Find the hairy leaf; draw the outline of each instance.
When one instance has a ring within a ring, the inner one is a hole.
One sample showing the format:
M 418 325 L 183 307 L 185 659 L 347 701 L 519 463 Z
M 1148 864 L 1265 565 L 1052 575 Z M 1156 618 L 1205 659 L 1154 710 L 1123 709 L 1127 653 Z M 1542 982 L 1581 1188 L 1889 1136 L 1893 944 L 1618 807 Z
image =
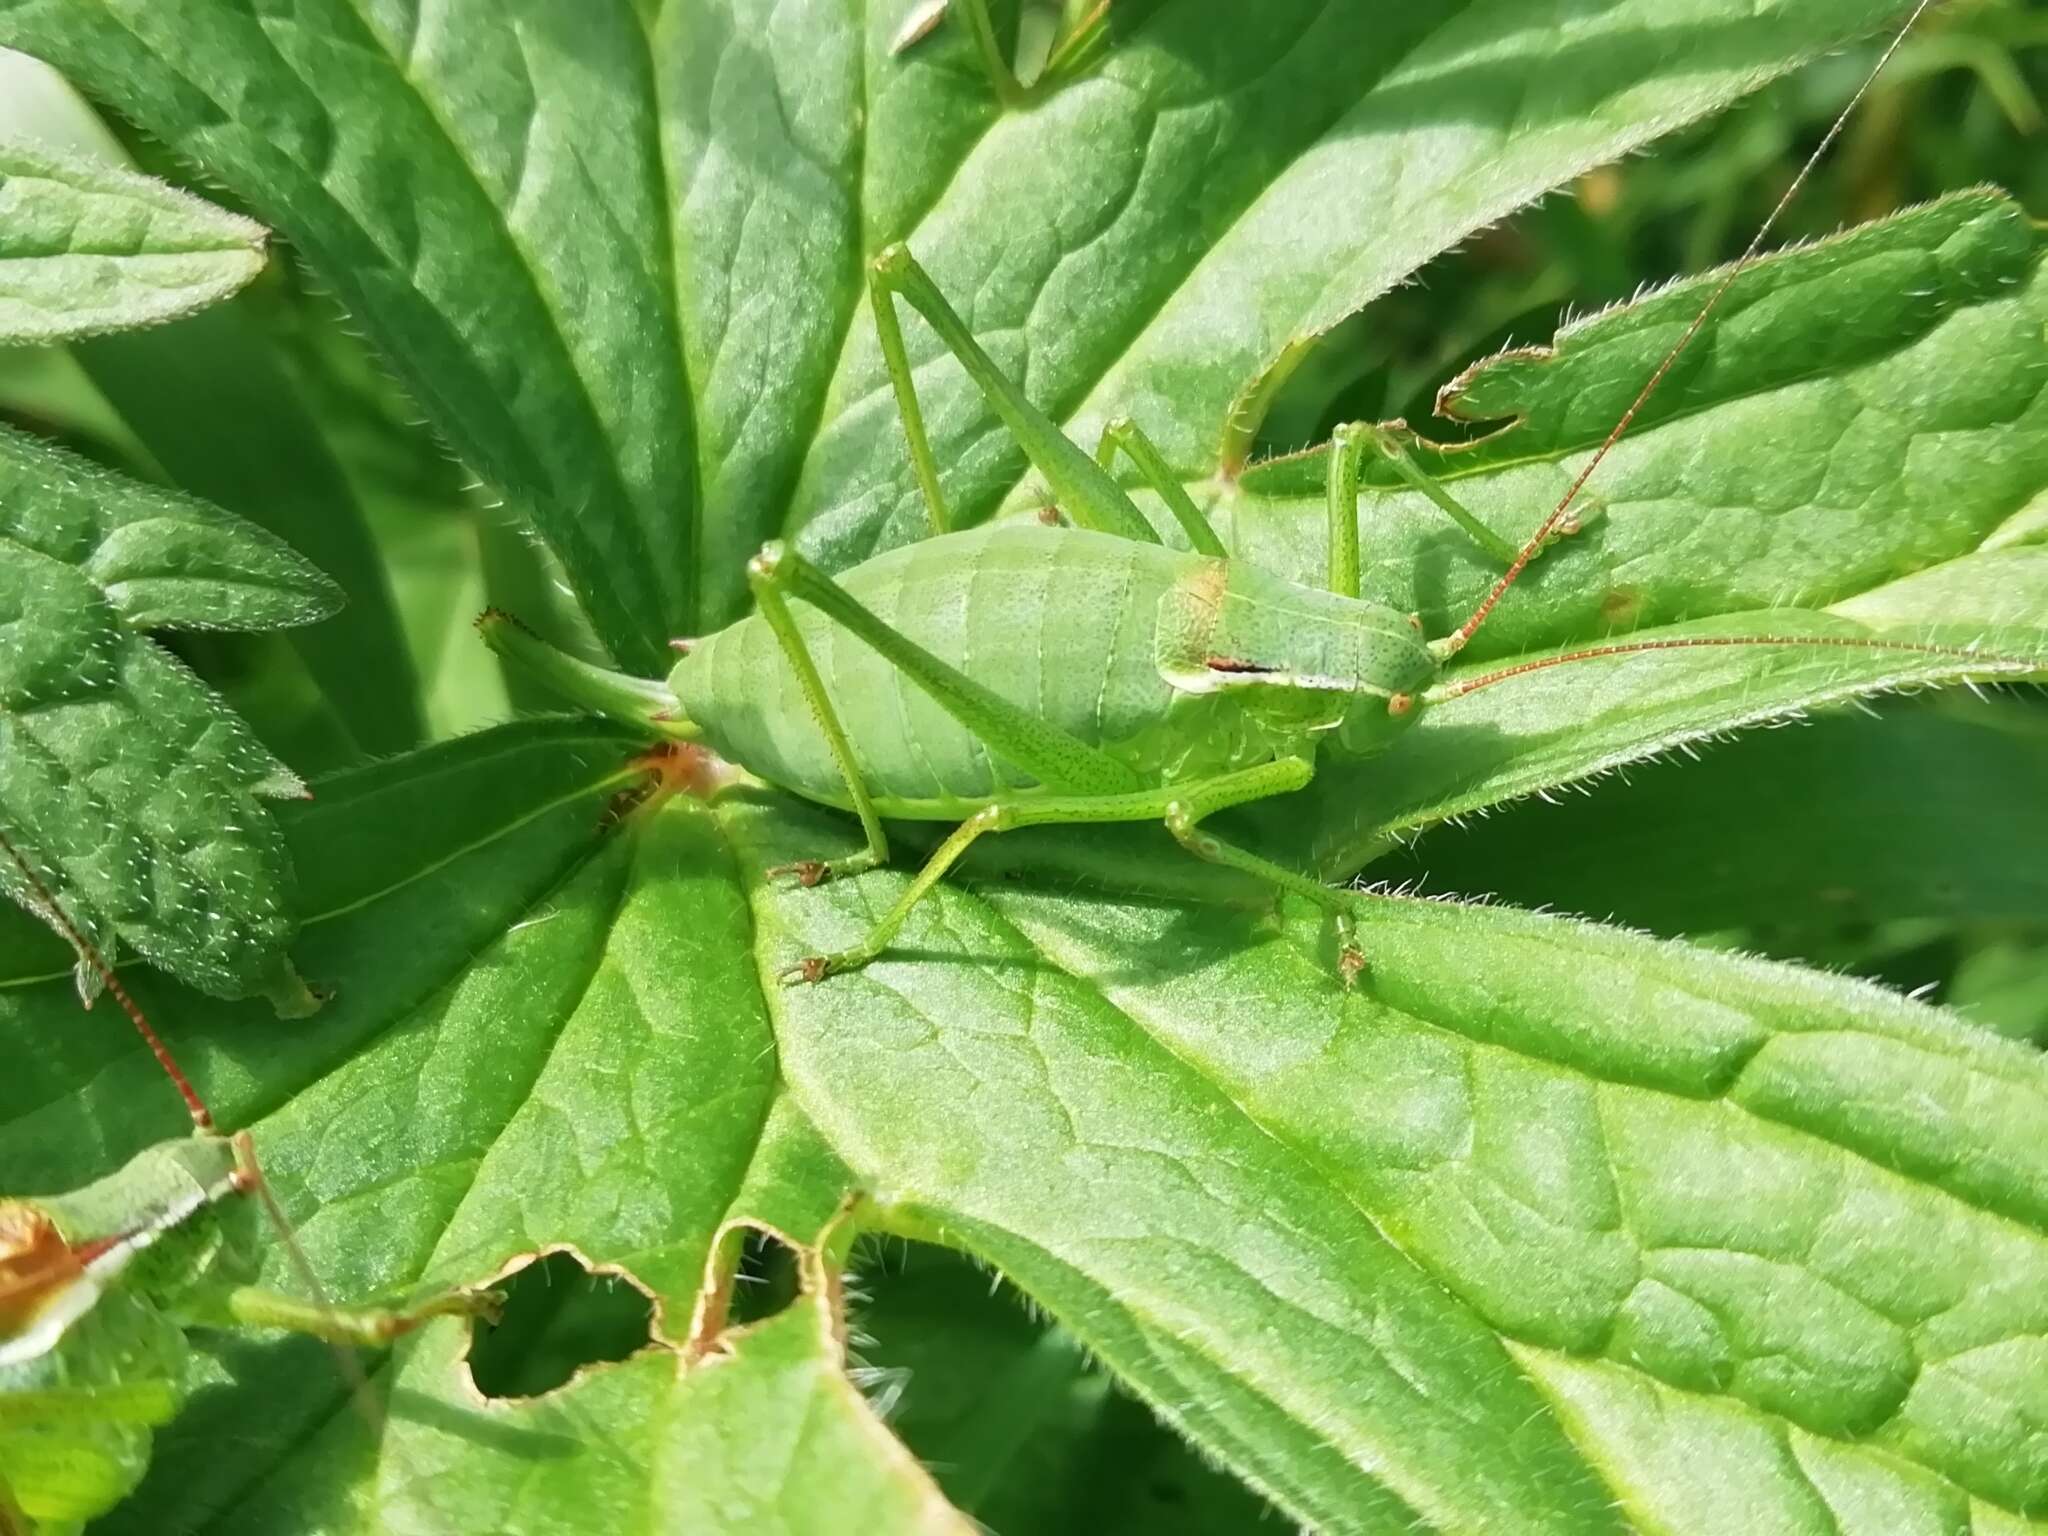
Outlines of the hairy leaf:
M 6 833 L 84 933 L 110 959 L 120 941 L 219 997 L 269 992 L 285 1007 L 304 1002 L 282 953 L 294 929 L 290 860 L 259 797 L 300 796 L 304 788 L 184 666 L 142 631 L 167 627 L 269 628 L 315 621 L 339 607 L 339 590 L 277 539 L 203 503 L 116 476 L 11 430 L 0 429 L 0 813 Z M 37 909 L 43 903 L 11 860 L 0 860 L 0 888 Z M 95 991 L 98 977 L 81 957 L 80 987 Z
M 2048 722 L 2019 700 L 1964 709 L 1943 706 L 1888 710 L 1878 716 L 1826 712 L 1796 728 L 1752 734 L 1697 755 L 1631 768 L 1625 783 L 1601 784 L 1595 793 L 1526 802 L 1457 832 L 1447 829 L 1373 870 L 1373 877 L 1625 923 L 1663 933 L 1850 928 L 1908 917 L 1963 923 L 2032 922 L 2048 911 L 2048 806 L 2031 789 L 2048 780 Z M 1653 879 L 1659 868 L 1683 871 L 1680 880 Z
M 770 978 L 861 933 L 910 878 L 901 868 L 801 891 L 767 871 L 857 846 L 847 819 L 735 785 L 708 803 L 618 732 L 558 721 L 500 729 L 332 781 L 289 824 L 306 882 L 303 960 L 336 1001 L 282 1042 L 164 983 L 147 990 L 227 1125 L 251 1124 L 317 1273 L 337 1297 L 484 1278 L 557 1247 L 630 1275 L 658 1301 L 658 1347 L 527 1402 L 479 1404 L 459 1323 L 440 1321 L 374 1369 L 389 1414 L 372 1434 L 315 1350 L 208 1340 L 221 1385 L 160 1439 L 152 1481 L 113 1528 L 524 1530 L 777 1520 L 799 1530 L 960 1521 L 858 1396 L 835 1294 L 856 1231 L 943 1243 L 1001 1272 L 1167 1424 L 1290 1518 L 1324 1531 L 1999 1528 L 2048 1515 L 2039 1424 L 2048 1220 L 2041 1057 L 1874 987 L 1551 917 L 1402 900 L 1364 903 L 1365 983 L 1347 994 L 1322 923 L 1180 894 L 1190 863 L 1157 826 L 1084 840 L 1140 897 L 1036 873 L 984 890 L 946 884 L 870 970 L 794 991 Z M 0 0 L 0 36 L 50 57 L 280 228 L 369 330 L 454 447 L 535 520 L 617 658 L 651 671 L 666 638 L 740 613 L 745 555 L 777 533 L 842 566 L 922 526 L 861 285 L 865 257 L 907 239 L 1003 366 L 1083 440 L 1110 414 L 1135 415 L 1253 560 L 1311 577 L 1323 564 L 1314 459 L 1245 465 L 1259 417 L 1312 338 L 1499 214 L 1880 19 L 1879 0 L 1352 7 L 1117 3 L 1090 67 L 1006 106 L 979 75 L 961 15 L 898 59 L 889 49 L 910 9 L 735 0 L 427 8 L 303 0 L 257 12 L 192 0 Z M 1883 689 L 2034 671 L 2045 657 L 2038 239 L 2016 207 L 1978 194 L 1759 267 L 1599 483 L 1584 533 L 1548 552 L 1466 656 L 1453 687 L 1387 755 L 1269 810 L 1271 847 L 1340 874 L 1400 836 L 1748 723 Z M 1495 528 L 1531 528 L 1699 301 L 1695 286 L 1598 319 L 1464 380 L 1460 410 L 1510 424 L 1439 464 Z M 27 1185 L 75 1182 L 176 1124 L 176 1105 L 125 1033 L 74 1019 L 47 965 L 0 992 L 0 1029 L 31 1065 L 0 1089 L 0 1160 Z M 922 325 L 907 331 L 948 492 L 964 518 L 1036 508 L 1020 455 Z M 1493 576 L 1435 517 L 1376 482 L 1363 513 L 1375 592 L 1445 633 Z M 741 1294 L 749 1232 L 795 1252 L 806 1283 L 785 1310 Z M 1668 647 L 1552 668 L 1557 652 L 1624 634 Z M 993 1420 L 959 1460 L 1015 1475 Z
M 320 1357 L 255 1343 L 221 1357 L 239 1386 L 204 1403 L 160 1444 L 150 1521 L 231 1509 L 247 1530 L 334 1512 L 360 1477 L 416 1529 L 558 1530 L 570 1509 L 676 1509 L 673 1452 L 716 1467 L 703 1435 L 823 1391 L 811 1480 L 929 1499 L 846 1394 L 808 1302 L 710 1354 L 736 1220 L 765 1222 L 807 1245 L 840 1220 L 945 1241 L 997 1265 L 1176 1426 L 1295 1516 L 1325 1529 L 1624 1530 L 1628 1520 L 1713 1530 L 1733 1467 L 1777 1448 L 1741 1486 L 1749 1525 L 1888 1533 L 1901 1506 L 1991 1523 L 2048 1509 L 2033 1402 L 2048 1252 L 2048 1169 L 2031 1129 L 2048 1105 L 2040 1056 L 1866 985 L 1520 912 L 1383 899 L 1365 912 L 1370 982 L 1345 995 L 1314 920 L 1261 924 L 1202 903 L 1122 902 L 1026 883 L 987 897 L 944 889 L 881 963 L 811 989 L 762 986 L 797 954 L 846 940 L 907 877 L 884 873 L 807 892 L 762 878 L 766 864 L 853 847 L 843 821 L 745 795 L 642 809 L 593 854 L 590 825 L 620 780 L 618 740 L 565 724 L 509 728 L 334 782 L 292 825 L 316 898 L 303 945 L 322 973 L 352 978 L 312 1028 L 258 1051 L 246 1009 L 200 1011 L 168 985 L 149 997 L 231 1123 L 263 1113 L 258 1141 L 323 1279 L 346 1297 L 427 1277 L 477 1279 L 548 1243 L 632 1272 L 662 1300 L 664 1335 L 682 1350 L 601 1367 L 509 1416 L 468 1396 L 460 1324 L 435 1324 L 401 1360 L 382 1442 L 370 1447 Z M 33 1079 L 7 1086 L 0 1150 L 37 1185 L 72 1177 L 172 1126 L 176 1105 L 117 1023 L 57 1027 L 68 1000 L 51 984 L 0 991 L 1 1028 L 42 1042 Z M 223 1459 L 220 1438 L 257 1406 L 266 1439 Z M 832 1523 L 800 1499 L 796 1524 Z
M 155 180 L 15 140 L 0 140 L 0 345 L 47 343 L 163 322 L 195 311 L 236 292 L 262 270 L 266 233 L 260 226 Z
M 833 5 L 707 0 L 645 9 L 614 0 L 569 14 L 548 3 L 369 12 L 340 0 L 298 0 L 286 28 L 195 0 L 12 0 L 0 9 L 0 41 L 48 59 L 226 182 L 292 240 L 376 336 L 458 449 L 534 516 L 619 661 L 650 669 L 664 637 L 724 622 L 743 604 L 742 560 L 763 537 L 802 525 L 824 556 L 843 564 L 922 525 L 860 289 L 863 257 L 905 238 L 1037 399 L 1084 425 L 1105 405 L 1137 414 L 1191 474 L 1213 473 L 1234 406 L 1323 329 L 1459 239 L 1582 169 L 1714 108 L 1799 59 L 1889 15 L 1881 0 L 1804 0 L 1767 9 L 1715 0 L 1672 25 L 1658 7 L 1487 0 L 1445 14 L 1383 0 L 1362 13 L 1289 0 L 1250 25 L 1229 0 L 1133 8 L 1098 67 L 1026 111 L 999 112 L 959 26 L 899 58 L 889 52 L 907 5 L 878 6 L 861 21 Z M 924 368 L 949 490 L 971 516 L 987 512 L 1018 479 L 1021 461 L 950 367 Z

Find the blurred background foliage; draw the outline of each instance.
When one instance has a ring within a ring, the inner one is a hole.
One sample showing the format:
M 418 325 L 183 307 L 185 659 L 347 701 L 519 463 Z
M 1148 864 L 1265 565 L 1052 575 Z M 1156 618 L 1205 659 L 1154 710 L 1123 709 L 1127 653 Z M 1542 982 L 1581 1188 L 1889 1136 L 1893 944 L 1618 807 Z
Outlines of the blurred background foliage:
M 590 640 L 544 550 L 442 446 L 328 297 L 287 257 L 233 302 L 171 327 L 62 348 L 0 350 L 0 418 L 148 480 L 178 484 L 282 533 L 347 585 L 352 603 L 389 603 L 405 650 L 366 667 L 366 696 L 338 702 L 317 634 L 177 636 L 174 643 L 303 777 L 477 728 L 546 701 L 524 696 L 469 628 L 486 603 L 512 608 L 560 638 Z M 1989 846 L 1950 839 L 1943 797 L 1997 795 L 2010 806 L 2043 799 L 2029 775 L 2048 717 L 2037 689 L 1905 700 L 1715 747 L 1704 763 L 1652 764 L 1561 808 L 1530 803 L 1461 832 L 1451 828 L 1376 873 L 1432 891 L 1488 892 L 1867 975 L 1953 1006 L 2000 1032 L 2048 1045 L 2048 918 L 2027 832 Z M 1290 380 L 1262 432 L 1262 452 L 1284 452 L 1324 437 L 1341 420 L 1402 416 L 1444 437 L 1430 410 L 1437 387 L 1468 362 L 1510 344 L 1546 341 L 1560 321 L 1737 255 L 1873 61 L 1876 42 L 1846 48 L 1630 161 L 1594 172 L 1470 242 L 1338 329 Z M 867 1386 L 962 1506 L 998 1525 L 1119 1506 L 1124 1528 L 1244 1529 L 1258 1503 L 1163 1432 L 1060 1332 L 1031 1319 L 964 1259 L 895 1243 L 864 1254 L 873 1300 L 855 1315 Z M 1962 187 L 1992 181 L 2048 215 L 2048 0 L 1952 0 L 1910 40 L 1782 226 L 1786 239 L 1811 237 Z M 40 65 L 0 50 L 0 134 L 52 140 L 184 179 L 153 144 L 96 116 Z M 1807 805 L 1829 801 L 1885 858 L 1844 856 L 1796 843 Z M 372 548 L 310 548 L 322 508 L 353 503 Z M 538 1338 L 575 1306 L 567 1288 L 524 1326 Z

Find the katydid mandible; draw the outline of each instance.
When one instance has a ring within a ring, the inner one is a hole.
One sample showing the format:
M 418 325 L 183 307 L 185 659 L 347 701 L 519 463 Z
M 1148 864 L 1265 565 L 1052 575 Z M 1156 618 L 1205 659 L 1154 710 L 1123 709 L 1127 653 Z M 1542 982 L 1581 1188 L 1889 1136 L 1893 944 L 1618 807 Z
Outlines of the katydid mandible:
M 1233 558 L 1156 449 L 1133 422 L 1113 421 L 1091 459 L 999 369 L 904 245 L 884 249 L 868 267 L 869 301 L 933 536 L 828 577 L 781 540 L 767 544 L 748 567 L 755 614 L 689 643 L 664 686 L 573 663 L 496 613 L 481 621 L 487 641 L 543 671 L 572 695 L 679 739 L 698 739 L 762 781 L 858 816 L 866 846 L 852 856 L 787 867 L 805 885 L 871 870 L 888 860 L 887 820 L 957 821 L 890 909 L 847 951 L 805 958 L 782 977 L 808 983 L 867 964 L 888 948 L 911 912 L 980 835 L 1034 825 L 1160 821 L 1187 850 L 1314 902 L 1333 919 L 1346 984 L 1366 965 L 1353 933 L 1355 892 L 1330 887 L 1221 839 L 1203 825 L 1217 811 L 1305 787 L 1323 754 L 1366 756 L 1381 750 L 1430 705 L 1546 665 L 1697 646 L 1839 646 L 1952 655 L 1983 676 L 2032 670 L 2030 662 L 1866 637 L 1674 637 L 1602 645 L 1455 681 L 1442 675 L 1536 556 L 1572 527 L 1582 489 L 1738 277 L 1930 0 L 1922 0 L 1739 259 L 1727 271 L 1561 500 L 1520 547 L 1507 545 L 1407 458 L 1393 434 L 1363 425 L 1338 429 L 1328 458 L 1328 585 L 1308 589 Z M 1367 453 L 1383 454 L 1504 567 L 1489 593 L 1449 636 L 1426 640 L 1418 619 L 1360 599 L 1357 506 L 1360 471 Z M 894 306 L 903 300 L 931 326 L 1020 444 L 1072 527 L 1012 522 L 953 530 Z M 1169 549 L 1108 471 L 1123 454 L 1180 526 L 1190 548 Z
M 489 1315 L 496 1299 L 490 1292 L 450 1289 L 403 1309 L 339 1308 L 325 1300 L 266 1185 L 248 1133 L 219 1134 L 207 1107 L 137 1003 L 63 910 L 50 885 L 2 832 L 0 852 L 23 878 L 41 912 L 90 963 L 167 1074 L 193 1120 L 194 1135 L 146 1147 L 112 1175 L 58 1196 L 0 1196 L 0 1536 L 59 1536 L 108 1511 L 138 1485 L 148 1465 L 153 1431 L 176 1415 L 193 1383 L 187 1327 L 277 1329 L 317 1336 L 339 1346 L 380 1346 L 433 1317 Z M 256 1287 L 260 1215 L 273 1222 L 311 1298 L 303 1299 Z M 361 1371 L 342 1355 L 352 1389 L 363 1390 Z

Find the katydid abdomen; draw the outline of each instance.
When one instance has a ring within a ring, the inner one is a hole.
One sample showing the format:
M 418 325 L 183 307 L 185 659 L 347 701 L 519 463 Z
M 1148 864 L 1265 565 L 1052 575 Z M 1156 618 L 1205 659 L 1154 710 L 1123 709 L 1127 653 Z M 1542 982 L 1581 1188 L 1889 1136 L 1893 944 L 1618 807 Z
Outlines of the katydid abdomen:
M 1161 616 L 1216 604 L 1218 636 L 1235 627 L 1220 618 L 1225 600 L 1239 618 L 1253 605 L 1273 614 L 1293 659 L 1307 649 L 1331 666 L 1356 671 L 1357 660 L 1330 660 L 1332 646 L 1355 644 L 1362 604 L 1344 602 L 1206 557 L 1084 530 L 1020 522 L 947 534 L 877 556 L 836 578 L 844 591 L 894 629 L 1022 710 L 1128 763 L 1146 783 L 1170 783 L 1256 764 L 1304 746 L 1302 710 L 1277 708 L 1273 690 L 1231 689 L 1229 671 L 1170 679 L 1160 657 Z M 797 622 L 883 816 L 956 820 L 996 794 L 1034 786 L 1033 777 L 991 753 L 972 731 L 899 668 L 815 608 L 796 609 Z M 759 614 L 696 642 L 668 679 L 682 709 L 718 754 L 777 785 L 829 805 L 847 806 L 846 785 L 784 648 Z M 1404 649 L 1422 654 L 1404 619 L 1386 613 L 1381 631 Z

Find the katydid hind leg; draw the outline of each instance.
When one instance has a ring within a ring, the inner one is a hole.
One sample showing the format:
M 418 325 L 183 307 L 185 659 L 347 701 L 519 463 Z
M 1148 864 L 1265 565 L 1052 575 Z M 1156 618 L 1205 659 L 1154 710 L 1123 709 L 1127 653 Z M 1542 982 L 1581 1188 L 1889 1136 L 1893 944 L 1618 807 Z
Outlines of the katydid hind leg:
M 903 418 L 915 472 L 937 527 L 950 525 L 898 321 L 892 304 L 898 295 L 918 312 L 946 345 L 1016 439 L 1067 515 L 1075 525 L 1143 542 L 1158 543 L 1156 532 L 1102 467 L 1076 444 L 997 366 L 907 247 L 898 243 L 883 250 L 869 265 L 869 290 L 885 361 Z
M 1096 459 L 1105 471 L 1111 470 L 1119 453 L 1131 460 L 1148 486 L 1159 496 L 1189 539 L 1190 546 L 1196 553 L 1213 558 L 1225 558 L 1228 553 L 1220 537 L 1148 435 L 1130 417 L 1117 417 L 1105 425 L 1098 444 Z

